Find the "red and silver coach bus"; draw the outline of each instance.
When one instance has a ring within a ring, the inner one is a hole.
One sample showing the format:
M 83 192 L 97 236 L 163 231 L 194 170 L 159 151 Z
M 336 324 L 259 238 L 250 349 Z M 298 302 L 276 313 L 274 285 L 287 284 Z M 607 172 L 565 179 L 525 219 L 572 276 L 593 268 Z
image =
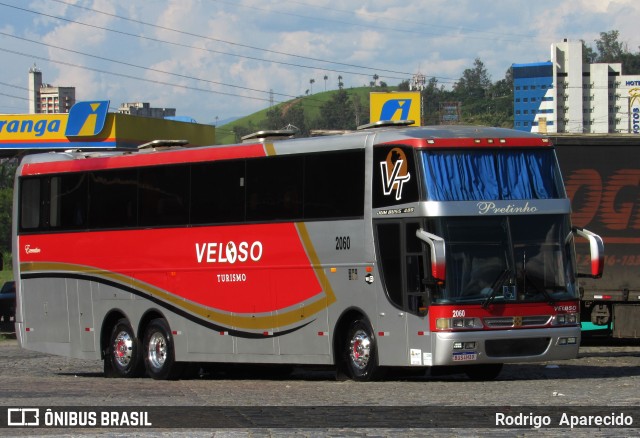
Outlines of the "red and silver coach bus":
M 146 373 L 156 379 L 178 378 L 186 363 L 316 364 L 333 366 L 354 380 L 371 380 L 386 367 L 450 367 L 479 379 L 495 378 L 504 363 L 559 360 L 576 357 L 580 340 L 578 283 L 574 253 L 574 236 L 583 236 L 591 242 L 591 272 L 582 275 L 601 276 L 603 243 L 597 235 L 570 225 L 570 208 L 552 145 L 542 137 L 505 129 L 456 126 L 420 127 L 380 125 L 340 135 L 299 139 L 257 139 L 237 145 L 126 152 L 66 152 L 25 156 L 17 171 L 14 208 L 14 265 L 17 281 L 16 333 L 23 348 L 84 359 L 102 359 L 107 376 L 132 377 Z

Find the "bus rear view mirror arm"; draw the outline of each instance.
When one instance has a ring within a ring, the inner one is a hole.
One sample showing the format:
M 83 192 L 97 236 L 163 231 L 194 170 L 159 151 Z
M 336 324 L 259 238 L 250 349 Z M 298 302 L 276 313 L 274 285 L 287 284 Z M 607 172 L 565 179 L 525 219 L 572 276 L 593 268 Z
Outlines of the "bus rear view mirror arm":
M 591 266 L 591 274 L 576 274 L 579 277 L 602 278 L 604 263 L 604 246 L 602 238 L 598 235 L 583 228 L 573 227 L 572 229 L 574 234 L 588 240 L 590 248 Z
M 444 281 L 446 268 L 445 261 L 445 243 L 444 239 L 436 235 L 427 232 L 422 229 L 418 229 L 416 232 L 416 236 L 430 247 L 431 251 L 431 264 L 432 276 L 437 280 Z

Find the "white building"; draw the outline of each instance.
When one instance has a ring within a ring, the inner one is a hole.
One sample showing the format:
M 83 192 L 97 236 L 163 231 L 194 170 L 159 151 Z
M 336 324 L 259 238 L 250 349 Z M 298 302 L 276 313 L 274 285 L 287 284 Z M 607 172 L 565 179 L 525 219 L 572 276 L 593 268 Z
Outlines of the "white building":
M 34 66 L 29 71 L 28 95 L 29 103 L 29 114 L 48 113 L 68 113 L 71 108 L 75 103 L 75 87 L 58 87 L 43 83 L 41 71 Z
M 640 133 L 640 75 L 622 75 L 623 66 L 619 63 L 600 63 L 588 64 L 583 62 L 583 46 L 581 41 L 565 41 L 551 45 L 551 61 L 545 63 L 525 64 L 514 64 L 514 128 L 525 131 L 547 133 Z
M 122 103 L 116 112 L 123 114 L 126 114 L 147 117 L 159 118 L 172 117 L 176 115 L 176 108 L 156 108 L 150 107 L 150 104 L 146 102 L 136 102 L 132 103 Z

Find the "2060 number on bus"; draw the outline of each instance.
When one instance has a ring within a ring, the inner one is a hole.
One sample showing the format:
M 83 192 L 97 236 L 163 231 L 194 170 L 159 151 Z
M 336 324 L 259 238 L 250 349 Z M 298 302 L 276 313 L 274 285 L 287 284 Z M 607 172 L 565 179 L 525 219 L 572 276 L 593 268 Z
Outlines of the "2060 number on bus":
M 349 250 L 350 248 L 350 236 L 336 236 L 336 250 L 340 251 L 341 250 Z

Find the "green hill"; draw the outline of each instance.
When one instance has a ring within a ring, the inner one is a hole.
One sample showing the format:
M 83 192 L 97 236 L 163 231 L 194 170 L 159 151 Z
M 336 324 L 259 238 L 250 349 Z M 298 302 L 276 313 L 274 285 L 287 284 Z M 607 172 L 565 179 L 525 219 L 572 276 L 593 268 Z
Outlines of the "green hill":
M 216 128 L 216 144 L 228 144 L 235 143 L 239 141 L 236 137 L 236 131 L 242 131 L 248 133 L 269 129 L 267 122 L 267 112 L 272 109 L 280 107 L 286 122 L 286 114 L 288 109 L 294 105 L 301 104 L 304 114 L 305 125 L 313 129 L 325 127 L 315 125 L 321 114 L 321 108 L 332 100 L 340 90 L 330 90 L 332 91 L 319 92 L 312 95 L 302 96 L 257 112 Z M 398 87 L 385 87 L 387 88 L 378 87 L 374 88 L 368 87 L 355 88 L 345 89 L 351 101 L 358 101 L 362 111 L 367 112 L 366 120 L 360 120 L 359 124 L 368 123 L 369 105 L 369 92 L 396 91 Z M 278 128 L 285 128 L 286 123 Z M 357 99 L 353 98 L 357 95 Z

